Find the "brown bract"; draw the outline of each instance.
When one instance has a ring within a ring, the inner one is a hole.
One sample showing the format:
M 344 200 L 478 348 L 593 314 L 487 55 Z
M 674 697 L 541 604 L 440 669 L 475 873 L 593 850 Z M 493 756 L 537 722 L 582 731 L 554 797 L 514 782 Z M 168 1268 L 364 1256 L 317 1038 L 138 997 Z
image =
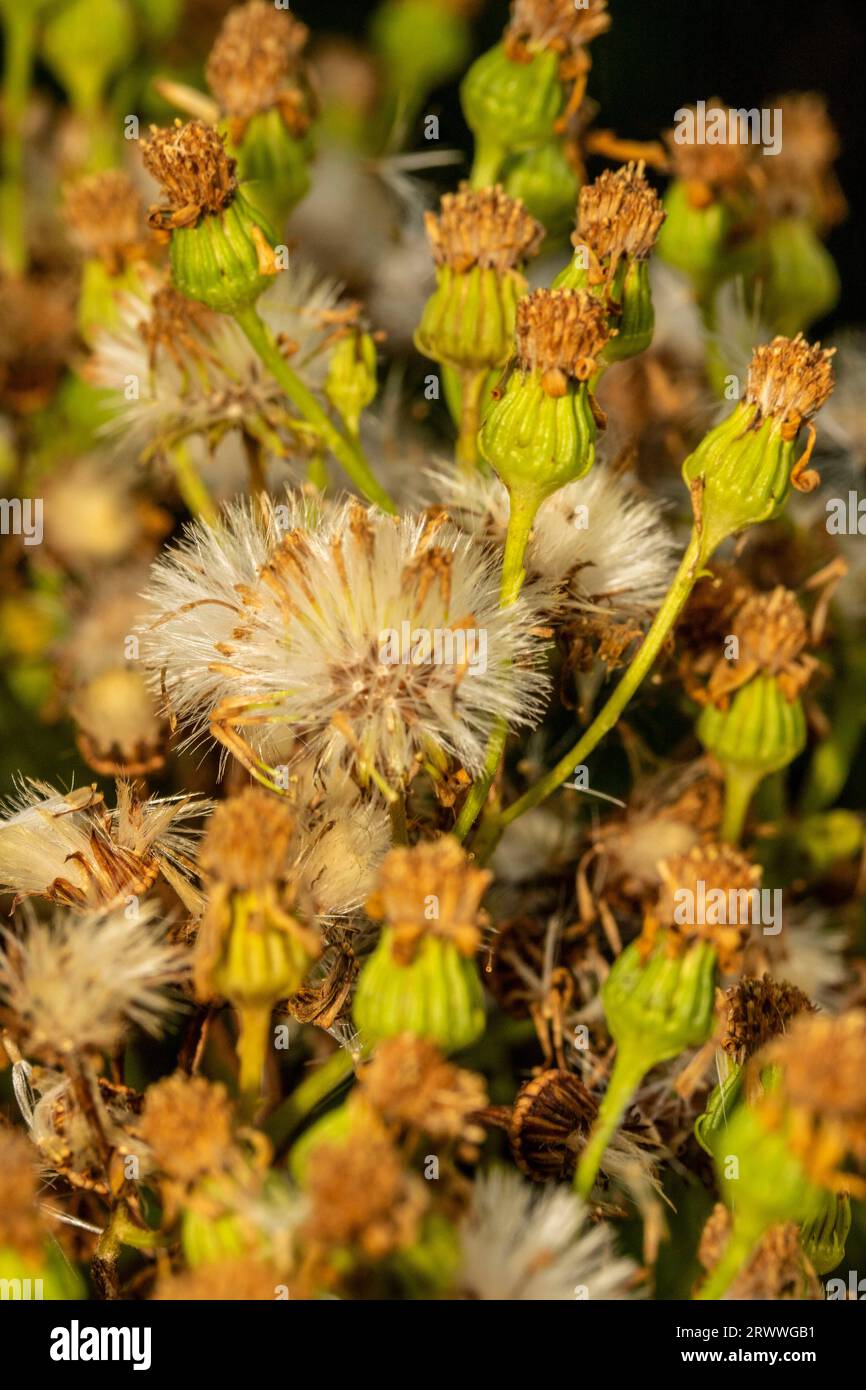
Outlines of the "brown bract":
M 477 1140 L 482 1132 L 467 1123 L 468 1117 L 488 1104 L 484 1077 L 448 1062 L 432 1042 L 407 1033 L 381 1041 L 376 1047 L 372 1059 L 361 1068 L 358 1078 L 363 1093 L 373 1108 L 387 1122 L 409 1131 L 447 1140 Z
M 814 1006 L 803 992 L 786 981 L 775 981 L 766 972 L 762 978 L 745 977 L 725 992 L 724 1013 L 724 1034 L 721 1040 L 721 1048 L 740 1066 L 774 1038 L 786 1032 L 790 1023 L 797 1015 L 814 1011 Z
M 548 1069 L 522 1086 L 505 1123 L 512 1155 L 518 1168 L 533 1182 L 568 1181 L 573 1175 L 578 1157 L 597 1115 L 598 1105 L 582 1082 L 576 1075 L 561 1069 Z
M 386 1139 L 362 1128 L 354 1130 L 350 1141 L 340 1145 L 322 1144 L 315 1148 L 307 1186 L 310 1212 L 304 1231 L 308 1240 L 327 1249 L 354 1247 L 366 1258 L 375 1260 L 414 1244 L 419 1234 L 421 1221 L 428 1205 L 428 1199 L 423 1182 L 405 1170 L 397 1149 Z
M 215 129 L 198 120 L 184 124 L 178 119 L 173 127 L 161 129 L 152 125 L 149 139 L 140 141 L 145 168 L 161 184 L 168 204 L 150 207 L 147 220 L 152 229 L 162 231 L 195 226 L 202 216 L 220 214 L 231 202 L 237 188 L 236 161 L 227 155 L 224 137 Z
M 761 419 L 774 418 L 781 420 L 785 437 L 793 438 L 801 425 L 819 411 L 831 395 L 834 385 L 832 362 L 835 349 L 824 350 L 817 344 L 809 344 L 800 333 L 793 340 L 778 335 L 770 344 L 755 348 L 750 364 L 745 399 L 756 407 Z
M 129 261 L 141 258 L 145 253 L 142 203 L 138 193 L 128 176 L 120 170 L 108 170 L 81 178 L 67 188 L 64 195 L 64 217 L 85 255 L 101 259 L 111 274 L 117 275 Z
M 505 31 L 505 45 L 510 58 L 519 61 L 525 61 L 532 56 L 532 51 L 543 48 L 572 56 L 610 27 L 611 18 L 607 13 L 607 0 L 587 0 L 586 4 L 578 6 L 571 0 L 512 0 L 511 16 Z
M 582 186 L 579 196 L 577 228 L 571 239 L 575 246 L 586 245 L 598 261 L 608 261 L 612 272 L 623 256 L 643 260 L 649 256 L 666 215 L 659 197 L 644 176 L 645 164 L 629 162 L 616 171 L 605 170 L 593 183 Z
M 436 841 L 419 844 L 412 848 L 396 847 L 386 856 L 380 868 L 376 888 L 367 901 L 366 912 L 375 920 L 384 920 L 392 930 L 394 957 L 402 964 L 411 964 L 423 936 L 432 935 L 451 941 L 464 956 L 472 957 L 478 949 L 483 921 L 480 902 L 492 878 L 490 871 L 477 869 L 453 837 L 444 836 Z
M 223 110 L 235 123 L 234 135 L 241 139 L 244 125 L 257 113 L 277 107 L 294 134 L 302 134 L 309 124 L 304 94 L 297 85 L 300 56 L 309 35 L 308 27 L 284 10 L 278 10 L 264 0 L 251 0 L 246 4 L 230 10 L 214 43 L 206 67 L 207 83 Z
M 446 265 L 461 275 L 476 266 L 495 269 L 501 273 L 513 270 L 537 254 L 545 235 L 545 228 L 526 211 L 521 200 L 508 197 L 499 185 L 477 191 L 464 182 L 458 192 L 443 195 L 439 217 L 429 211 L 425 213 L 425 223 L 436 266 Z
M 518 362 L 522 371 L 540 374 L 542 387 L 549 396 L 557 397 L 566 394 L 569 379 L 587 382 L 597 371 L 597 357 L 611 335 L 604 305 L 587 291 L 563 289 L 552 290 L 540 289 L 518 300 L 516 325 Z

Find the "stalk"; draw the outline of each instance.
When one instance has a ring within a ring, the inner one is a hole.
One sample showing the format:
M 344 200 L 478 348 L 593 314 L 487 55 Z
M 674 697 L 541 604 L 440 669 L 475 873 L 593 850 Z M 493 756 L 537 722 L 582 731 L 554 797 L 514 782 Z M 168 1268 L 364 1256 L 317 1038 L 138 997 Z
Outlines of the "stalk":
M 594 1187 L 600 1166 L 611 1139 L 618 1128 L 622 1117 L 648 1069 L 648 1058 L 640 1052 L 621 1047 L 617 1051 L 614 1067 L 596 1119 L 576 1169 L 574 1183 L 576 1191 L 587 1200 Z
M 731 1234 L 724 1252 L 719 1262 L 710 1273 L 698 1292 L 693 1297 L 698 1301 L 716 1301 L 722 1299 L 729 1288 L 749 1260 L 763 1234 L 763 1230 L 747 1226 L 742 1220 L 735 1217 Z
M 246 1005 L 238 1009 L 240 1026 L 237 1047 L 239 1066 L 239 1088 L 242 1100 L 242 1106 L 247 1118 L 252 1119 L 262 1096 L 262 1079 L 266 1060 L 272 1009 L 269 1005 Z
M 477 438 L 479 429 L 481 405 L 488 373 L 485 369 L 479 372 L 468 371 L 461 374 L 461 403 L 459 432 L 456 449 L 456 458 L 460 471 L 472 475 L 478 466 L 478 451 Z
M 285 360 L 268 328 L 253 306 L 234 314 L 236 320 L 252 346 L 294 406 L 313 428 L 341 464 L 351 481 L 368 500 L 389 514 L 395 514 L 396 508 L 392 499 L 375 478 L 359 443 L 346 438 L 333 424 L 315 397 Z
M 169 459 L 174 473 L 178 491 L 190 514 L 212 527 L 216 525 L 219 517 L 219 511 L 203 481 L 193 463 L 185 444 L 181 443 L 174 446 L 169 452 Z
M 722 841 L 733 844 L 739 844 L 749 807 L 755 792 L 765 774 L 743 767 L 727 767 L 725 778 L 725 801 L 720 836 Z
M 503 145 L 483 137 L 476 139 L 475 155 L 470 178 L 471 186 L 476 189 L 490 187 L 496 184 L 507 153 Z

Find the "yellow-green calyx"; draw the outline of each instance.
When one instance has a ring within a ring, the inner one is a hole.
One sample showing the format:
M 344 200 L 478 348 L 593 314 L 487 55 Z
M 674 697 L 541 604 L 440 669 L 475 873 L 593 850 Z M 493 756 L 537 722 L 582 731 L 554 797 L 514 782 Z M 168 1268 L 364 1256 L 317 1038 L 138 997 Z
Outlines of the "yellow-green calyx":
M 599 355 L 610 337 L 603 305 L 587 291 L 539 290 L 519 301 L 517 314 L 517 365 L 502 396 L 487 413 L 479 437 L 479 449 L 513 496 L 536 506 L 567 483 L 582 477 L 592 468 L 598 417 L 587 385 L 597 371 Z
M 330 358 L 325 386 L 326 395 L 343 418 L 352 433 L 357 434 L 362 412 L 375 398 L 377 390 L 376 357 L 376 344 L 370 333 L 351 328 L 336 344 Z
M 811 443 L 801 459 L 795 459 L 798 430 L 824 405 L 833 388 L 832 351 L 808 344 L 799 335 L 793 339 L 777 337 L 768 345 L 756 349 L 751 360 L 745 396 L 727 419 L 710 431 L 683 464 L 683 478 L 692 491 L 704 559 L 725 539 L 751 525 L 778 517 L 791 486 L 806 492 L 813 490 L 819 480 L 816 473 L 807 469 Z
M 578 177 L 568 160 L 562 141 L 557 139 L 531 150 L 519 153 L 507 161 L 502 173 L 503 186 L 510 197 L 521 199 L 529 212 L 543 224 L 550 238 L 558 240 L 567 234 L 579 188 Z
M 247 200 L 236 179 L 236 161 L 227 154 L 223 137 L 213 128 L 196 121 L 166 129 L 152 128 L 150 138 L 141 144 L 146 169 L 162 184 L 168 202 L 151 209 L 147 219 L 152 229 L 171 236 L 170 252 L 173 283 L 180 292 L 218 312 L 233 314 L 252 306 L 278 270 L 273 248 L 274 237 L 260 212 Z
M 559 56 L 554 52 L 545 50 L 537 53 L 527 61 L 512 61 L 504 43 L 500 43 L 476 60 L 461 84 L 461 98 L 464 114 L 476 141 L 476 157 L 472 182 L 479 187 L 495 182 L 506 156 L 511 152 L 525 150 L 545 143 L 553 137 L 555 124 L 565 104 L 565 93 L 559 78 Z
M 443 196 L 440 215 L 426 214 L 426 226 L 437 271 L 437 287 L 425 306 L 415 337 L 416 345 L 426 356 L 463 372 L 478 372 L 503 366 L 512 350 L 518 300 L 527 288 L 520 267 L 539 250 L 545 228 L 527 213 L 520 201 L 508 197 L 499 186 L 476 191 L 464 184 L 457 193 Z
M 806 218 L 786 217 L 769 225 L 766 236 L 765 251 L 767 266 L 761 308 L 766 321 L 779 332 L 788 335 L 807 329 L 811 323 L 831 312 L 839 301 L 840 279 L 835 263 L 811 223 Z

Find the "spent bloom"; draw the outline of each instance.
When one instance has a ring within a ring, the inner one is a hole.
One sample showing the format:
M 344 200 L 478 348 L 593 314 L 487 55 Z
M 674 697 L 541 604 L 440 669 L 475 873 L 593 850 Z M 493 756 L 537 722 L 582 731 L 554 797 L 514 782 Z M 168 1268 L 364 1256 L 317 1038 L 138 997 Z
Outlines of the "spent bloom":
M 352 502 L 315 521 L 304 517 L 304 503 L 292 502 L 283 535 L 277 513 L 262 521 L 244 504 L 229 509 L 219 528 L 191 527 L 184 542 L 154 566 L 142 639 L 143 653 L 192 739 L 208 730 L 257 775 L 272 775 L 288 732 L 318 764 L 340 766 L 383 788 L 407 782 L 422 765 L 436 772 L 451 757 L 473 772 L 481 767 L 487 735 L 498 717 L 516 725 L 533 725 L 541 711 L 547 680 L 536 667 L 539 650 L 532 606 L 523 602 L 504 612 L 498 608 L 498 573 L 490 555 L 441 517 L 430 520 L 405 517 L 395 521 Z M 488 655 L 471 667 L 467 630 Z
M 156 904 L 146 904 L 131 918 L 124 909 L 78 913 L 57 913 L 50 922 L 31 922 L 19 936 L 6 931 L 0 957 L 0 998 L 24 1052 L 49 1060 L 60 1060 L 81 1052 L 109 1052 L 116 1048 L 131 1025 L 157 1036 L 176 1004 L 166 993 L 167 987 L 181 981 L 186 971 L 181 949 L 167 942 Z

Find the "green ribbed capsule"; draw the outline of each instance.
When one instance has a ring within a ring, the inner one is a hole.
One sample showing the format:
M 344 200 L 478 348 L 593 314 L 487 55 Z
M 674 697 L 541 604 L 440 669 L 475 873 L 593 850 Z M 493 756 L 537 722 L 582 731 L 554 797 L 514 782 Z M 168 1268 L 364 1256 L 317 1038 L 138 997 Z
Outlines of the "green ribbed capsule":
M 586 384 L 570 380 L 563 395 L 551 396 L 543 388 L 538 374 L 515 371 L 512 375 L 500 400 L 495 402 L 485 417 L 479 436 L 479 450 L 511 493 L 533 498 L 537 505 L 567 483 L 580 478 L 590 471 L 594 461 L 597 429 Z
M 800 1239 L 802 1247 L 818 1276 L 825 1276 L 839 1265 L 844 1257 L 846 1245 L 852 1222 L 851 1202 L 848 1195 L 825 1192 L 819 1213 L 801 1226 Z
M 735 275 L 752 276 L 759 267 L 759 248 L 755 240 L 736 237 L 737 215 L 729 205 L 719 199 L 706 206 L 694 206 L 687 182 L 676 180 L 669 187 L 663 199 L 666 217 L 658 235 L 657 252 L 661 259 L 687 276 L 692 283 L 699 299 L 706 300 L 720 283 Z
M 761 304 L 762 315 L 777 333 L 792 337 L 835 308 L 840 296 L 840 278 L 834 260 L 807 219 L 790 217 L 771 224 L 766 237 L 767 272 Z
M 339 412 L 353 434 L 357 434 L 362 412 L 375 398 L 377 391 L 377 363 L 375 342 L 368 332 L 351 332 L 337 342 L 331 354 L 325 385 L 325 392 L 330 402 Z
M 461 86 L 461 98 L 464 114 L 476 140 L 476 155 L 472 178 L 474 187 L 492 186 L 496 182 L 505 159 L 512 154 L 546 144 L 553 138 L 555 123 L 564 106 L 564 91 L 559 78 L 559 56 L 550 50 L 539 51 L 529 62 L 515 62 L 508 57 L 504 44 L 500 43 L 479 58 L 468 71 Z
M 566 157 L 560 141 L 552 140 L 542 146 L 519 154 L 507 163 L 502 176 L 503 187 L 510 197 L 522 200 L 525 209 L 545 227 L 550 238 L 558 240 L 566 236 L 573 219 L 574 209 L 580 190 L 580 184 Z
M 703 745 L 725 766 L 741 767 L 766 776 L 787 766 L 803 751 L 807 736 L 805 716 L 801 698 L 788 701 L 775 676 L 763 673 L 751 680 L 734 694 L 727 709 L 721 710 L 711 704 L 704 708 L 698 722 L 697 731 Z
M 290 133 L 277 108 L 252 116 L 239 144 L 231 147 L 231 153 L 236 157 L 238 178 L 245 184 L 245 195 L 251 207 L 262 218 L 263 224 L 282 229 L 292 209 L 306 196 L 311 183 L 310 164 L 312 157 L 312 143 L 307 137 L 297 138 Z
M 702 483 L 701 505 L 703 554 L 708 557 L 724 540 L 749 526 L 774 519 L 780 514 L 789 491 L 791 474 L 795 463 L 795 442 L 783 437 L 783 422 L 775 417 L 761 418 L 757 407 L 745 400 L 740 402 L 725 420 L 709 431 L 683 465 L 682 475 L 686 485 Z
M 231 899 L 231 924 L 223 940 L 221 954 L 211 971 L 213 992 L 223 995 L 236 1005 L 271 1005 L 278 1000 L 295 994 L 314 960 L 302 938 L 277 923 L 269 923 L 254 892 L 235 892 Z
M 353 1016 L 365 1044 L 373 1045 L 382 1039 L 409 1032 L 434 1042 L 446 1053 L 456 1051 L 476 1041 L 484 1031 L 485 1015 L 483 992 L 475 960 L 461 954 L 453 942 L 431 935 L 423 937 L 411 963 L 403 966 L 393 958 L 393 931 L 386 926 L 375 950 L 360 971 L 353 1007 Z
M 260 255 L 263 240 L 267 247 L 273 247 L 275 238 L 266 220 L 239 189 L 228 207 L 221 213 L 204 215 L 194 227 L 174 229 L 171 236 L 170 251 L 173 285 L 183 294 L 218 312 L 233 314 L 251 306 L 272 281 L 271 275 L 262 272 Z
M 651 343 L 654 330 L 654 315 L 648 262 L 644 260 L 622 260 L 612 281 L 591 279 L 587 266 L 585 248 L 578 246 L 568 265 L 557 275 L 552 284 L 553 289 L 587 290 L 606 303 L 608 310 L 608 321 L 613 334 L 598 355 L 598 363 L 602 367 L 630 358 L 645 350 Z
M 526 289 L 526 282 L 520 274 L 476 266 L 461 274 L 448 265 L 437 268 L 437 286 L 425 306 L 415 337 L 415 344 L 419 351 L 434 360 L 462 371 L 490 370 L 504 365 L 511 353 L 515 329 L 517 302 Z

